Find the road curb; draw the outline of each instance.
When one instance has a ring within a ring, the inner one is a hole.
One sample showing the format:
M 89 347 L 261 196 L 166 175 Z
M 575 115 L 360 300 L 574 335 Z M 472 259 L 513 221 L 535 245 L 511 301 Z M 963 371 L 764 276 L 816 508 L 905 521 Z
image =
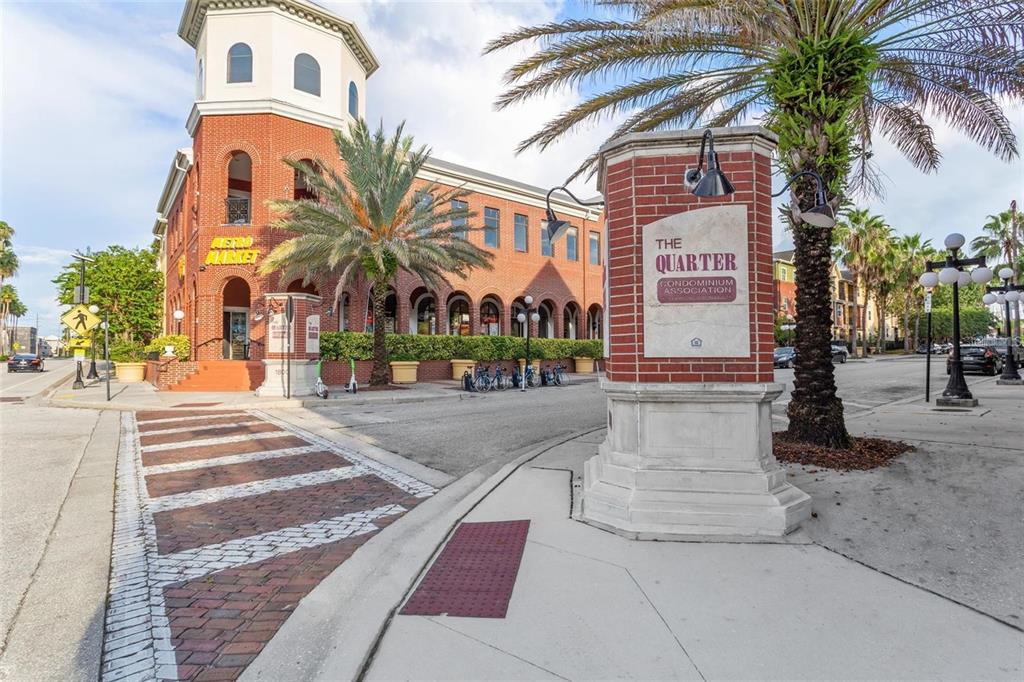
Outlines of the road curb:
M 482 466 L 456 480 L 371 539 L 305 597 L 284 625 L 242 675 L 241 680 L 269 680 L 294 679 L 334 681 L 360 679 L 369 668 L 378 647 L 398 609 L 461 520 L 522 466 L 552 448 L 605 427 L 603 425 L 553 438 L 531 448 L 503 465 L 493 462 Z M 344 612 L 339 611 L 338 604 L 345 604 Z

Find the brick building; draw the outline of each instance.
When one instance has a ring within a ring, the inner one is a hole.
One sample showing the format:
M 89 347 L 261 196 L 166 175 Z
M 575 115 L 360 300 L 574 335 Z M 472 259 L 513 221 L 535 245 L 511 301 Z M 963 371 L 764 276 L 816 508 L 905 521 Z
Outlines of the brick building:
M 263 359 L 266 345 L 266 319 L 261 313 L 265 293 L 288 291 L 321 294 L 323 330 L 372 330 L 369 283 L 357 282 L 335 297 L 336 281 L 281 281 L 276 273 L 265 277 L 256 271 L 264 255 L 289 236 L 268 226 L 273 219 L 267 200 L 305 197 L 307 189 L 284 159 L 307 159 L 338 166 L 332 132 L 365 113 L 368 80 L 379 64 L 355 25 L 305 0 L 280 0 L 271 4 L 224 0 L 187 0 L 178 33 L 196 52 L 196 100 L 186 122 L 193 146 L 177 150 L 161 194 L 154 232 L 162 238 L 162 264 L 166 279 L 164 322 L 166 331 L 190 336 L 195 360 Z M 539 337 L 592 338 L 602 334 L 604 235 L 600 213 L 555 193 L 552 203 L 558 215 L 574 225 L 566 237 L 551 245 L 541 227 L 546 189 L 432 158 L 420 173 L 421 184 L 466 188 L 474 226 L 488 229 L 468 234 L 468 238 L 496 254 L 493 271 L 478 270 L 441 291 L 429 291 L 417 278 L 402 273 L 388 297 L 385 324 L 389 331 L 419 334 L 524 334 L 516 318 L 526 294 L 534 296 L 541 318 L 531 331 Z

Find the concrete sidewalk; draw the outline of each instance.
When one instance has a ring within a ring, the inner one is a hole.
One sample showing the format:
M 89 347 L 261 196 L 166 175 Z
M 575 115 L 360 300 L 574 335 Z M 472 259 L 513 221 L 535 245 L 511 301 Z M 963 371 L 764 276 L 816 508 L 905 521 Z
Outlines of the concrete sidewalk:
M 603 437 L 601 430 L 564 442 L 506 467 L 449 509 L 442 495 L 406 516 L 406 535 L 381 535 L 363 548 L 365 561 L 390 557 L 396 565 L 353 573 L 360 565 L 344 566 L 310 594 L 247 672 L 246 679 L 351 679 L 390 680 L 467 679 L 1022 679 L 1020 559 L 1024 538 L 1019 519 L 1019 492 L 1024 476 L 1024 430 L 1019 419 L 1024 392 L 985 381 L 974 388 L 983 408 L 971 413 L 937 411 L 915 400 L 850 419 L 851 431 L 913 439 L 918 447 L 886 468 L 869 472 L 830 472 L 811 467 L 789 467 L 791 479 L 812 495 L 818 516 L 806 528 L 776 543 L 634 542 L 575 521 L 571 516 L 583 464 Z M 506 619 L 407 616 L 395 615 L 444 542 L 447 531 L 459 522 L 530 520 L 529 536 Z M 934 578 L 953 571 L 949 583 Z M 430 512 L 447 517 L 432 524 Z M 340 603 L 358 605 L 340 612 Z

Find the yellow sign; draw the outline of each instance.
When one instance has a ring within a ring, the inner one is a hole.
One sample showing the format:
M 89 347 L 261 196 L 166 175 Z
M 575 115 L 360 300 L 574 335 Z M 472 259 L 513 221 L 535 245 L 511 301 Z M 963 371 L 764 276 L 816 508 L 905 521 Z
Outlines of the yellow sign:
M 216 237 L 212 239 L 210 250 L 207 254 L 205 261 L 205 265 L 255 264 L 260 251 L 251 248 L 254 242 L 253 236 L 248 237 Z
M 91 340 L 86 338 L 79 337 L 75 337 L 69 339 L 66 345 L 71 350 L 85 349 L 91 347 Z
M 74 359 L 78 361 L 83 361 L 86 359 L 85 348 L 75 348 L 74 351 Z
M 101 320 L 96 315 L 89 311 L 87 306 L 79 304 L 61 316 L 62 323 L 77 334 L 82 335 L 87 333 L 100 324 Z
M 179 257 L 177 265 L 179 280 L 183 280 L 185 276 L 186 266 L 185 256 Z

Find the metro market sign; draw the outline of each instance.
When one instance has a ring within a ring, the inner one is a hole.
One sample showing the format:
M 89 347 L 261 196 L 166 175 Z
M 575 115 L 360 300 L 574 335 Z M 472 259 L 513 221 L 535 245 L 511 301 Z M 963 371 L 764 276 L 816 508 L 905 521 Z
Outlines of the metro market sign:
M 216 237 L 212 239 L 210 250 L 206 256 L 205 265 L 224 265 L 255 264 L 259 255 L 259 251 L 251 248 L 254 242 L 253 236 L 247 237 Z

